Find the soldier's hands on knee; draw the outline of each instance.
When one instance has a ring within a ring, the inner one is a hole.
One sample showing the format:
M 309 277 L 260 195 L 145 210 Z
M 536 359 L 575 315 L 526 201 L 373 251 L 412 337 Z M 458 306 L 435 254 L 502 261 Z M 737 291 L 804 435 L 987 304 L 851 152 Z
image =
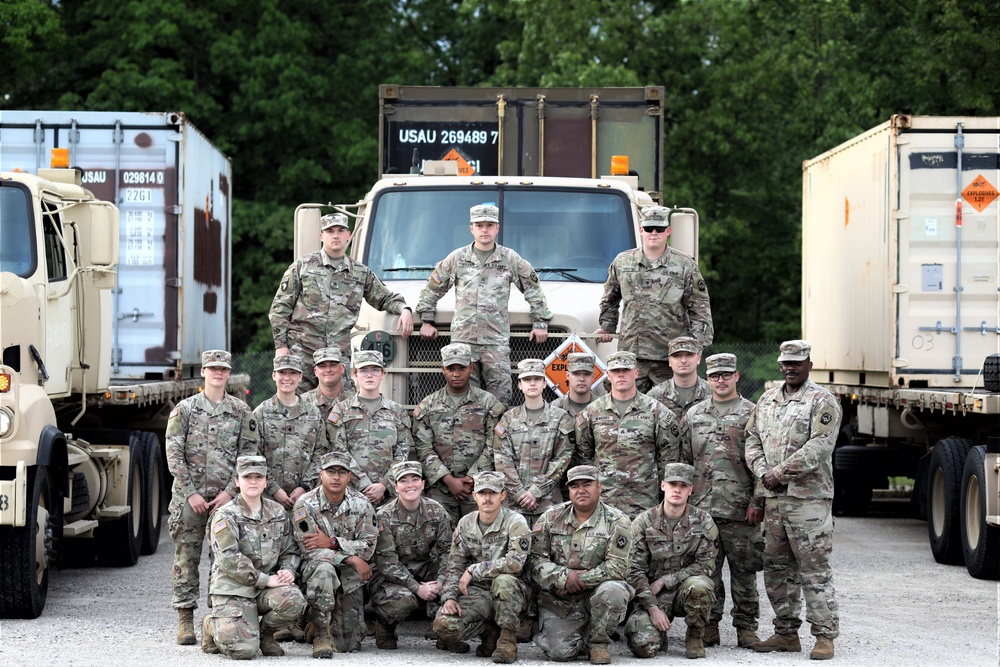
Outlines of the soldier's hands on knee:
M 655 605 L 648 610 L 648 612 L 650 619 L 655 628 L 661 632 L 667 632 L 671 626 L 670 620 L 662 610 L 660 610 L 658 606 Z
M 370 565 L 363 559 L 358 556 L 352 556 L 346 559 L 346 562 L 354 567 L 362 582 L 366 582 L 372 577 L 372 571 Z
M 462 613 L 461 608 L 457 601 L 452 599 L 445 602 L 441 608 L 441 614 L 456 616 L 462 617 Z
M 585 587 L 585 585 L 580 578 L 578 570 L 570 570 L 565 588 L 566 591 L 571 594 L 581 592 Z
M 435 581 L 436 582 L 421 582 L 418 587 L 417 596 L 424 601 L 432 601 L 438 597 L 440 587 L 439 583 Z

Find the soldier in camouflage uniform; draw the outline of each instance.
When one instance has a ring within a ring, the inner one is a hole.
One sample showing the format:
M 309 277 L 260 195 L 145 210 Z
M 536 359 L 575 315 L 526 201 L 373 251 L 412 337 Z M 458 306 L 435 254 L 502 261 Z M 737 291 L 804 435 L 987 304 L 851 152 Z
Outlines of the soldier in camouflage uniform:
M 516 286 L 531 307 L 529 314 L 533 323 L 529 339 L 539 344 L 546 342 L 548 323 L 552 317 L 537 276 L 530 264 L 515 252 L 494 242 L 499 230 L 499 210 L 495 205 L 484 204 L 471 207 L 470 218 L 474 243 L 454 251 L 437 264 L 419 298 L 416 310 L 422 321 L 421 336 L 429 339 L 438 336 L 434 323 L 437 303 L 454 285 L 456 308 L 451 327 L 451 341 L 470 344 L 475 364 L 472 383 L 492 393 L 506 406 L 511 402 L 512 390 L 509 340 L 510 332 L 508 305 L 511 283 Z
M 659 499 L 656 482 L 667 463 L 682 460 L 679 426 L 672 413 L 658 402 L 638 392 L 635 385 L 637 374 L 635 354 L 628 352 L 616 352 L 608 357 L 607 367 L 612 386 L 611 393 L 596 400 L 576 417 L 577 461 L 596 465 L 601 474 L 605 502 L 622 511 L 631 518 L 658 503 Z M 683 460 L 690 461 L 689 454 Z
M 370 585 L 372 606 L 376 615 L 376 644 L 378 648 L 393 649 L 397 648 L 396 626 L 426 602 L 429 616 L 436 614 L 453 528 L 450 515 L 441 504 L 422 495 L 424 485 L 422 466 L 416 460 L 394 463 L 389 472 L 395 483 L 396 496 L 375 513 L 379 529 L 375 572 Z
M 527 600 L 528 588 L 521 576 L 530 550 L 531 535 L 523 516 L 504 507 L 504 476 L 497 472 L 482 472 L 475 475 L 475 499 L 479 509 L 464 516 L 455 529 L 440 598 L 442 605 L 433 625 L 438 637 L 438 649 L 459 653 L 468 652 L 469 646 L 462 640 L 477 636 L 483 638 L 476 654 L 481 657 L 492 656 L 494 663 L 511 663 L 517 658 L 516 635 Z
M 348 453 L 352 461 L 352 485 L 362 492 L 376 508 L 390 498 L 393 485 L 388 472 L 393 463 L 408 460 L 411 446 L 410 416 L 403 407 L 380 394 L 379 389 L 384 376 L 384 357 L 380 351 L 356 351 L 352 358 L 352 373 L 359 393 L 333 406 L 327 419 L 327 434 L 332 447 Z
M 473 487 L 472 475 L 478 472 L 494 470 L 494 456 L 492 445 L 493 430 L 505 409 L 493 395 L 470 385 L 472 355 L 470 347 L 464 343 L 453 343 L 441 349 L 443 371 L 446 381 L 445 387 L 425 397 L 413 411 L 412 435 L 418 459 L 422 462 L 429 489 L 427 495 L 445 506 L 456 523 L 463 515 L 475 510 L 477 504 L 470 498 Z
M 712 580 L 719 543 L 718 531 L 710 515 L 688 503 L 696 470 L 690 464 L 672 463 L 667 466 L 661 487 L 665 494 L 664 502 L 639 515 L 632 523 L 633 552 L 629 581 L 635 589 L 636 605 L 626 624 L 625 632 L 630 650 L 639 658 L 652 658 L 667 647 L 666 633 L 675 615 L 684 615 L 686 626 L 685 654 L 687 658 L 705 658 L 703 636 L 714 601 L 714 585 Z
M 238 456 L 259 454 L 258 427 L 249 407 L 241 400 L 225 392 L 231 369 L 231 353 L 221 350 L 210 350 L 203 352 L 201 374 L 205 379 L 204 391 L 180 402 L 170 413 L 166 431 L 166 453 L 168 469 L 174 477 L 168 526 L 175 548 L 172 585 L 173 591 L 172 606 L 178 610 L 179 619 L 178 644 L 193 645 L 197 642 L 194 629 L 193 613 L 199 598 L 199 564 L 210 514 L 237 495 L 235 468 Z
M 532 528 L 532 554 L 529 560 L 529 572 L 535 584 L 540 587 L 539 602 L 540 627 L 536 642 L 548 658 L 560 661 L 573 660 L 589 647 L 589 660 L 595 664 L 611 663 L 610 638 L 623 618 L 634 590 L 627 582 L 632 546 L 631 523 L 626 515 L 600 500 L 601 487 L 596 466 L 581 465 L 570 469 L 567 476 L 571 501 L 557 505 L 546 511 Z
M 696 339 L 686 336 L 671 339 L 669 346 L 669 364 L 673 374 L 672 378 L 653 387 L 647 394 L 651 398 L 659 401 L 672 411 L 679 422 L 689 407 L 709 396 L 712 392 L 707 381 L 697 376 L 697 368 L 701 361 L 702 348 Z
M 350 393 L 348 382 L 344 381 L 344 369 L 343 359 L 339 348 L 335 347 L 321 348 L 313 353 L 314 372 L 318 381 L 317 387 L 304 393 L 303 398 L 317 407 L 322 418 L 326 419 L 330 410 L 336 403 L 349 397 Z
M 401 336 L 407 339 L 412 332 L 412 314 L 401 295 L 388 290 L 369 268 L 346 255 L 347 246 L 351 238 L 347 216 L 339 212 L 321 217 L 321 248 L 298 259 L 285 271 L 268 313 L 277 354 L 295 353 L 306 358 L 323 347 L 336 346 L 346 358 L 349 354 L 351 329 L 356 324 L 363 299 L 375 309 L 400 316 L 398 326 Z M 302 390 L 311 389 L 317 385 L 311 371 L 304 374 Z
M 519 386 L 525 397 L 525 404 L 506 411 L 494 429 L 493 447 L 496 470 L 505 474 L 508 507 L 524 515 L 530 525 L 542 512 L 563 499 L 557 485 L 567 469 L 575 447 L 574 421 L 564 409 L 545 404 L 542 394 L 545 384 L 544 362 L 537 359 L 525 359 L 518 364 Z
M 234 659 L 252 659 L 259 649 L 266 656 L 281 656 L 285 653 L 274 640 L 274 631 L 293 621 L 305 610 L 306 602 L 295 581 L 299 558 L 287 513 L 278 502 L 261 497 L 267 484 L 267 461 L 261 456 L 244 456 L 238 458 L 236 467 L 240 494 L 213 514 L 209 535 L 213 556 L 209 591 L 212 602 L 212 612 L 203 618 L 202 650 L 208 653 L 222 653 Z
M 267 460 L 270 472 L 267 482 L 267 494 L 290 511 L 297 499 L 307 491 L 317 486 L 319 476 L 317 463 L 325 447 L 323 425 L 319 412 L 315 405 L 298 396 L 296 391 L 302 378 L 302 360 L 294 355 L 278 355 L 273 362 L 273 377 L 277 386 L 277 394 L 258 405 L 253 413 L 258 425 L 262 453 Z
M 828 659 L 834 656 L 833 640 L 839 635 L 839 622 L 830 561 L 833 539 L 832 501 L 833 493 L 832 456 L 842 417 L 842 410 L 835 396 L 809 380 L 811 345 L 803 339 L 783 342 L 778 362 L 785 381 L 782 386 L 767 390 L 759 400 L 747 423 L 746 462 L 759 480 L 765 497 L 764 518 L 764 580 L 767 593 L 775 613 L 775 634 L 767 640 L 752 645 L 754 651 L 801 651 L 798 634 L 802 593 L 805 597 L 807 618 L 817 642 L 809 658 Z
M 593 354 L 576 352 L 567 355 L 567 379 L 570 391 L 550 404 L 568 411 L 573 418 L 597 398 L 606 394 L 603 386 L 592 389 L 596 359 Z
M 712 396 L 688 409 L 681 423 L 681 439 L 690 445 L 696 473 L 690 503 L 710 513 L 719 531 L 721 544 L 713 574 L 715 601 L 704 637 L 705 647 L 720 644 L 719 623 L 723 615 L 725 592 L 722 577 L 723 561 L 728 559 L 733 606 L 731 612 L 739 646 L 746 649 L 759 640 L 756 634 L 759 605 L 756 574 L 762 567 L 763 540 L 760 525 L 763 515 L 763 499 L 754 496 L 755 478 L 747 466 L 745 456 L 745 427 L 754 404 L 739 395 L 737 388 L 738 376 L 736 355 L 725 353 L 710 356 L 706 361 L 708 379 L 711 385 Z
M 372 506 L 363 495 L 349 488 L 351 460 L 344 453 L 334 451 L 326 453 L 321 462 L 321 486 L 303 495 L 295 504 L 292 515 L 293 530 L 301 551 L 303 560 L 301 575 L 306 587 L 306 596 L 309 606 L 306 616 L 311 623 L 306 637 L 312 641 L 314 658 L 331 658 L 334 651 L 344 653 L 358 650 L 366 634 L 363 609 L 363 585 L 373 576 L 369 562 L 373 557 L 378 535 Z
M 706 348 L 711 344 L 714 334 L 708 291 L 696 262 L 691 257 L 668 246 L 667 241 L 671 231 L 669 218 L 670 210 L 664 207 L 655 206 L 643 209 L 641 216 L 642 247 L 622 252 L 612 261 L 600 305 L 599 328 L 594 332 L 600 336 L 599 342 L 609 342 L 619 323 L 619 305 L 623 304 L 618 349 L 637 354 L 639 373 L 638 387 L 640 392 L 647 392 L 652 386 L 670 378 L 671 374 L 668 363 L 668 341 L 682 335 L 694 337 Z

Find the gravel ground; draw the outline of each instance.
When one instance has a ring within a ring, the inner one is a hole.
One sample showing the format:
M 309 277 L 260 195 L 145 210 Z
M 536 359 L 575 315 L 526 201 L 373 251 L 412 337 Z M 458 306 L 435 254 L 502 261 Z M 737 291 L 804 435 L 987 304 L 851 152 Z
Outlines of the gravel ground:
M 900 516 L 893 504 L 879 502 L 876 516 L 863 519 L 838 518 L 836 524 L 834 570 L 840 612 L 841 635 L 835 644 L 837 665 L 1000 665 L 1000 584 L 972 579 L 963 567 L 936 565 L 927 546 L 926 523 Z M 70 569 L 52 574 L 46 610 L 38 620 L 0 620 L 0 666 L 119 666 L 168 664 L 172 667 L 225 664 L 225 657 L 204 655 L 197 646 L 183 647 L 175 645 L 176 615 L 169 605 L 172 546 L 165 530 L 158 552 L 128 569 Z M 472 654 L 457 656 L 434 650 L 433 643 L 422 638 L 426 622 L 411 621 L 401 626 L 399 651 L 388 653 L 375 650 L 373 638 L 368 638 L 359 653 L 334 656 L 339 665 L 369 665 L 372 661 L 391 657 L 396 665 L 490 664 Z M 800 631 L 804 652 L 796 654 L 758 654 L 735 647 L 735 631 L 729 624 L 728 611 L 722 627 L 722 646 L 708 649 L 704 665 L 801 665 L 813 643 L 806 626 Z M 670 631 L 668 652 L 657 661 L 683 662 L 684 622 L 678 618 Z M 257 657 L 258 661 L 313 664 L 310 645 L 289 643 L 284 658 Z M 520 644 L 519 664 L 549 664 L 534 644 Z M 761 584 L 761 636 L 770 636 L 772 614 Z M 621 641 L 611 646 L 615 663 L 639 663 Z M 200 609 L 196 617 L 200 638 Z

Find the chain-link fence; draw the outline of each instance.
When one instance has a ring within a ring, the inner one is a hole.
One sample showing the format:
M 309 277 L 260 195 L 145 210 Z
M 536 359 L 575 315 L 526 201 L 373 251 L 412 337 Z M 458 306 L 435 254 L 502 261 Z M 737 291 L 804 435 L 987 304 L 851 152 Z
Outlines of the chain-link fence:
M 755 402 L 763 392 L 766 382 L 780 379 L 776 360 L 778 353 L 778 343 L 717 343 L 707 349 L 703 355 L 703 360 L 712 354 L 724 352 L 737 354 L 740 374 L 739 390 L 744 397 Z M 274 394 L 275 386 L 271 377 L 273 352 L 236 354 L 233 360 L 234 372 L 245 373 L 250 376 L 248 402 L 253 408 Z M 440 363 L 440 348 L 450 341 L 446 336 L 427 341 L 415 336 L 410 340 L 410 351 L 409 364 L 413 367 L 437 368 Z M 542 346 L 531 343 L 524 337 L 513 337 L 511 353 L 512 365 L 527 357 L 545 358 L 564 341 L 564 337 L 552 337 Z M 443 374 L 414 373 L 410 375 L 409 399 L 411 404 L 416 404 L 426 395 L 444 386 Z M 524 401 L 514 381 L 513 405 L 519 405 Z M 545 400 L 553 400 L 557 395 L 547 387 L 544 394 Z M 697 371 L 702 378 L 705 373 L 704 360 Z M 513 333 L 526 333 L 527 327 L 522 331 L 513 326 Z

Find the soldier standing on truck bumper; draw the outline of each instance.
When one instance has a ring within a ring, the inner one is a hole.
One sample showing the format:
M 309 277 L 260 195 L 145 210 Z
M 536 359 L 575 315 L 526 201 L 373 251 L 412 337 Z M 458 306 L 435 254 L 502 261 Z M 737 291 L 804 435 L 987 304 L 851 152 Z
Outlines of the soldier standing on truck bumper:
M 170 414 L 166 431 L 166 453 L 168 469 L 174 477 L 168 526 L 175 546 L 172 606 L 179 611 L 178 645 L 196 644 L 193 616 L 199 597 L 199 565 L 209 517 L 212 512 L 229 501 L 238 493 L 235 472 L 238 456 L 259 454 L 259 436 L 256 422 L 247 404 L 225 392 L 231 369 L 231 353 L 221 350 L 209 350 L 202 354 L 201 376 L 205 378 L 205 391 L 180 402 Z
M 708 291 L 696 262 L 691 257 L 668 246 L 667 241 L 670 234 L 669 209 L 657 206 L 644 208 L 641 214 L 642 247 L 620 253 L 611 264 L 600 305 L 599 328 L 595 331 L 600 342 L 610 342 L 619 324 L 619 306 L 623 303 L 618 344 L 619 350 L 634 352 L 638 358 L 639 378 L 636 384 L 640 392 L 647 392 L 654 385 L 669 379 L 672 373 L 668 363 L 668 344 L 671 339 L 684 335 L 696 338 L 704 349 L 711 344 L 714 334 Z
M 398 331 L 406 339 L 412 332 L 412 314 L 401 295 L 388 290 L 369 268 L 346 255 L 347 246 L 351 238 L 347 216 L 339 212 L 321 217 L 321 249 L 303 256 L 290 265 L 283 276 L 270 308 L 269 318 L 273 333 L 276 354 L 294 353 L 306 358 L 323 347 L 336 346 L 341 350 L 342 358 L 349 359 L 351 352 L 351 330 L 356 323 L 363 299 L 377 310 L 399 315 Z M 316 379 L 311 372 L 305 373 L 301 387 L 302 391 L 316 387 Z
M 839 622 L 830 564 L 833 538 L 832 500 L 833 494 L 832 455 L 843 412 L 836 398 L 828 391 L 809 381 L 811 345 L 802 339 L 781 343 L 778 362 L 785 380 L 784 385 L 765 391 L 747 422 L 746 460 L 759 480 L 765 497 L 764 533 L 765 537 L 764 568 L 765 587 L 775 613 L 775 634 L 767 640 L 752 645 L 753 651 L 801 651 L 798 635 L 801 594 L 805 595 L 807 619 L 817 640 L 810 659 L 828 659 L 834 656 L 833 640 L 839 635 Z
M 514 284 L 522 293 L 529 306 L 533 327 L 528 339 L 541 345 L 547 340 L 549 321 L 552 317 L 536 273 L 529 263 L 512 250 L 497 244 L 495 240 L 500 228 L 498 207 L 489 203 L 471 207 L 470 227 L 475 243 L 454 251 L 437 264 L 420 295 L 416 310 L 423 323 L 420 332 L 422 338 L 434 339 L 438 332 L 434 325 L 437 302 L 454 286 L 456 291 L 454 320 L 451 325 L 451 340 L 471 345 L 474 364 L 472 382 L 493 394 L 505 405 L 510 405 L 512 393 L 509 310 L 510 285 Z

